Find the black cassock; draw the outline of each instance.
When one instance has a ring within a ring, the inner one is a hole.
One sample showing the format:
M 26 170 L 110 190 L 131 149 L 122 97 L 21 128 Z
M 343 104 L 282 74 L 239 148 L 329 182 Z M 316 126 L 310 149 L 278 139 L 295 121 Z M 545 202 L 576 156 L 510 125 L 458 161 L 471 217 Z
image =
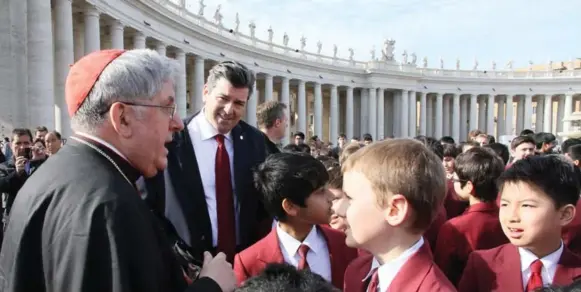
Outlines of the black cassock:
M 201 278 L 188 287 L 184 278 L 183 273 L 157 220 L 136 191 L 133 183 L 140 175 L 127 161 L 105 146 L 84 137 L 75 136 L 55 155 L 50 158 L 28 180 L 19 192 L 13 205 L 0 256 L 0 291 L 52 291 L 56 292 L 81 291 L 136 291 L 140 292 L 155 291 L 165 292 L 180 291 L 221 291 L 218 285 L 209 278 Z

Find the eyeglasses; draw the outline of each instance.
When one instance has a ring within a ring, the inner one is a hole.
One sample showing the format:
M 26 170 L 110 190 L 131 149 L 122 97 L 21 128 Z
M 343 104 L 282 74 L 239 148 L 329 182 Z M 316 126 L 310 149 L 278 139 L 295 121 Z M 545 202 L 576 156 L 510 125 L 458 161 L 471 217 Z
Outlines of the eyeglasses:
M 148 107 L 165 109 L 168 113 L 170 115 L 170 119 L 174 119 L 173 118 L 176 112 L 177 108 L 176 104 L 174 104 L 170 106 L 155 105 L 145 104 L 135 103 L 125 102 L 121 102 L 124 104 L 132 106 L 137 106 Z

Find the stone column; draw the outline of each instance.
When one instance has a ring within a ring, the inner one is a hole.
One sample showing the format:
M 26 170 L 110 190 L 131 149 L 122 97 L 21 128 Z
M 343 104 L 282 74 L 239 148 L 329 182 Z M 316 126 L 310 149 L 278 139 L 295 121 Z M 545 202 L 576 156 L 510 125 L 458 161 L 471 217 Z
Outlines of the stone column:
M 564 117 L 568 117 L 573 111 L 573 94 L 569 93 L 565 95 L 564 104 L 564 110 L 563 115 Z M 563 129 L 564 132 L 569 131 L 569 123 L 565 123 Z M 562 123 L 564 122 L 561 120 L 557 120 L 557 124 Z
M 487 108 L 487 123 L 486 130 L 487 134 L 495 136 L 495 123 L 494 119 L 495 99 L 495 94 L 491 93 L 489 95 L 488 93 Z
M 178 48 L 176 54 L 176 59 L 180 65 L 178 78 L 176 86 L 176 100 L 178 111 L 180 118 L 185 118 L 187 114 L 187 97 L 186 74 L 186 55 L 184 51 Z
M 269 74 L 265 74 L 265 101 L 269 101 L 273 99 L 273 76 Z
M 409 129 L 408 133 L 409 137 L 415 137 L 417 134 L 417 99 L 416 92 L 414 91 L 409 91 L 409 122 Z
M 546 94 L 544 97 L 544 112 L 543 131 L 546 132 L 551 133 L 552 131 L 553 110 L 552 103 L 552 94 Z M 536 113 L 539 114 L 539 112 Z
M 146 37 L 142 32 L 138 31 L 136 31 L 133 36 L 133 48 L 136 49 L 145 49 L 146 47 Z
M 452 136 L 457 144 L 460 140 L 460 127 L 461 123 L 460 116 L 460 95 L 458 94 L 453 94 L 452 97 Z
M 450 112 L 450 100 L 444 92 L 441 96 L 442 97 L 443 105 L 443 126 L 442 135 L 445 136 L 449 136 L 451 135 L 450 130 L 451 110 Z
M 205 82 L 204 77 L 205 71 L 204 73 L 205 67 L 205 59 L 197 55 L 194 62 L 194 70 L 192 86 L 193 98 L 194 104 L 191 105 L 194 112 L 200 111 L 203 107 L 203 90 Z M 160 52 L 160 46 L 158 43 L 158 53 L 165 54 L 165 44 L 163 47 L 164 52 Z
M 55 76 L 55 129 L 61 133 L 63 137 L 67 137 L 71 135 L 70 122 L 65 96 L 65 82 L 69 71 L 69 67 L 74 61 L 73 23 L 72 16 L 72 0 L 56 0 L 54 3 L 54 15 L 55 19 L 54 24 L 54 43 L 55 57 L 54 62 Z
M 438 139 L 442 138 L 443 134 L 443 95 L 438 94 L 440 93 L 435 93 L 436 111 L 435 131 L 434 139 Z
M 124 49 L 124 25 L 118 20 L 111 20 L 109 28 L 110 32 L 111 44 L 111 48 L 116 49 Z
M 469 117 L 469 121 L 470 127 L 469 131 L 473 130 L 478 129 L 478 113 L 477 109 L 478 109 L 477 99 L 477 95 L 473 94 L 469 94 L 468 96 L 470 104 L 469 109 L 470 110 Z
M 506 135 L 505 132 L 505 127 L 506 129 L 505 122 L 506 124 L 505 115 L 505 101 L 503 97 L 499 97 L 499 99 L 497 103 L 497 123 L 496 127 L 497 131 L 496 132 L 497 137 L 499 137 L 502 135 Z
M 532 110 L 533 112 L 532 103 L 532 97 L 534 97 L 530 94 L 526 94 L 524 100 L 524 123 L 523 125 L 524 129 L 531 129 L 532 117 Z
M 409 137 L 409 112 L 410 114 L 409 105 L 409 94 L 407 90 L 402 90 L 401 93 L 401 100 L 400 98 L 401 104 L 401 130 L 400 137 L 405 138 Z
M 345 110 L 346 116 L 346 135 L 348 139 L 351 139 L 354 135 L 354 111 L 353 88 L 351 87 L 347 87 L 346 92 L 346 112 Z
M 378 111 L 377 118 L 377 140 L 383 140 L 385 136 L 385 100 L 384 89 L 382 88 L 378 88 L 377 91 L 377 113 Z
M 482 131 L 485 131 L 486 129 L 486 102 L 484 98 L 480 98 L 478 101 L 478 129 Z
M 306 84 L 304 80 L 299 80 L 297 99 L 298 99 L 298 110 L 297 108 L 298 114 L 297 129 L 306 135 L 307 131 L 307 118 L 306 95 Z
M 516 132 L 517 136 L 523 129 L 524 131 L 524 118 L 525 114 L 524 107 L 524 96 L 517 96 L 517 116 L 516 120 L 517 124 L 516 128 Z
M 513 135 L 514 133 L 514 106 L 513 97 L 511 94 L 507 94 L 506 97 L 506 107 L 505 128 L 505 134 L 508 135 Z
M 53 111 L 54 101 L 54 57 L 52 53 L 53 44 L 51 2 L 43 0 L 28 0 L 28 11 L 27 15 L 28 35 L 27 39 L 28 43 L 28 102 L 27 106 L 29 115 L 29 125 L 33 127 L 38 126 L 45 126 L 50 129 L 54 128 L 54 115 Z M 47 53 L 47 48 L 50 48 L 49 53 Z
M 322 89 L 321 84 L 319 83 L 315 83 L 314 94 L 314 114 L 315 126 L 314 124 L 315 135 L 316 135 L 321 139 L 323 138 L 322 133 L 323 135 L 323 127 L 322 122 L 323 112 Z M 271 90 L 270 95 L 272 98 L 272 92 Z
M 559 96 L 558 100 L 557 109 L 557 123 L 555 129 L 555 130 L 550 131 L 555 133 L 562 132 L 563 130 L 563 120 L 565 117 L 564 113 L 564 109 L 565 97 L 563 96 Z
M 536 108 L 536 112 L 535 119 L 536 119 L 535 123 L 535 127 L 534 131 L 537 132 L 542 132 L 543 130 L 543 123 L 544 103 L 544 96 L 538 96 L 536 97 L 537 101 Z
M 74 53 L 74 58 L 75 62 L 77 61 L 85 55 L 85 48 L 84 43 L 85 39 L 83 18 L 84 18 L 83 13 L 73 14 L 73 31 Z
M 100 14 L 96 7 L 89 4 L 87 4 L 85 8 L 84 14 L 85 20 L 85 41 L 84 45 L 86 54 L 100 50 L 100 26 L 99 22 Z
M 166 44 L 160 41 L 157 41 L 156 48 L 156 50 L 160 55 L 165 56 L 167 55 L 167 48 Z M 197 59 L 196 60 L 200 57 L 199 56 L 195 58 Z M 202 57 L 202 61 L 204 60 Z M 201 75 L 203 76 L 203 74 Z M 201 78 L 203 79 L 203 77 Z
M 432 97 L 427 94 L 429 93 L 425 93 L 426 111 L 426 131 L 425 135 L 428 136 L 433 137 L 434 135 L 434 120 L 433 115 L 434 109 Z
M 259 95 L 259 93 L 257 89 L 256 82 L 253 85 L 253 92 L 249 98 L 248 102 L 247 103 L 247 109 L 246 122 L 252 126 L 256 127 L 257 125 L 257 119 L 256 114 L 257 106 Z M 197 60 L 199 58 L 196 58 L 196 62 Z M 255 74 L 255 78 L 256 80 L 256 76 Z
M 369 88 L 368 91 L 369 101 L 368 105 L 369 119 L 369 132 L 372 136 L 374 140 L 377 139 L 377 89 L 375 88 Z
M 421 92 L 420 99 L 420 135 L 427 135 L 427 117 L 428 119 L 427 110 L 427 95 L 425 92 Z
M 285 104 L 286 106 L 285 112 L 285 116 L 286 116 L 288 120 L 290 117 L 290 82 L 288 77 L 282 77 L 281 88 L 281 102 Z M 285 130 L 285 135 L 281 141 L 283 145 L 285 145 L 289 144 L 290 132 L 290 125 L 288 125 Z
M 361 87 L 360 94 L 360 138 L 369 131 L 369 112 L 368 108 L 369 102 L 369 93 L 367 89 Z

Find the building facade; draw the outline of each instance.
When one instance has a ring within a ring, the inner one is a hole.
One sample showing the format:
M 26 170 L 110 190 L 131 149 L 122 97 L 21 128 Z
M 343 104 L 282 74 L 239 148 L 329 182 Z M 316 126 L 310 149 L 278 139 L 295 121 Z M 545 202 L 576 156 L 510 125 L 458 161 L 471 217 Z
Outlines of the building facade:
M 575 65 L 559 70 L 513 70 L 510 63 L 503 69 L 479 69 L 477 63 L 471 70 L 445 69 L 442 59 L 437 66 L 429 66 L 427 59 L 417 60 L 415 54 L 398 61 L 394 58 L 395 42 L 387 39 L 382 50 L 368 61 L 354 61 L 352 51 L 342 58 L 335 48 L 333 57 L 304 50 L 306 40 L 302 40 L 299 48 L 288 46 L 288 35 L 279 43 L 271 38 L 264 40 L 255 38 L 255 24 L 224 24 L 220 11 L 186 10 L 184 0 L 9 0 L 0 11 L 0 136 L 7 136 L 14 127 L 35 127 L 41 125 L 56 129 L 66 136 L 71 134 L 64 94 L 64 86 L 69 66 L 84 55 L 97 50 L 110 48 L 125 49 L 149 48 L 180 61 L 182 71 L 176 86 L 176 95 L 180 117 L 195 113 L 203 107 L 202 89 L 209 70 L 217 61 L 236 60 L 250 67 L 257 76 L 256 90 L 248 103 L 245 121 L 256 124 L 256 106 L 266 100 L 276 99 L 288 104 L 289 125 L 287 142 L 293 132 L 300 131 L 310 136 L 315 135 L 333 143 L 341 132 L 350 138 L 369 133 L 376 139 L 387 137 L 410 137 L 421 134 L 437 137 L 448 135 L 459 141 L 465 140 L 469 130 L 478 128 L 497 136 L 517 133 L 526 128 L 538 131 L 561 132 L 563 117 L 580 107 L 581 95 L 581 71 L 575 70 Z

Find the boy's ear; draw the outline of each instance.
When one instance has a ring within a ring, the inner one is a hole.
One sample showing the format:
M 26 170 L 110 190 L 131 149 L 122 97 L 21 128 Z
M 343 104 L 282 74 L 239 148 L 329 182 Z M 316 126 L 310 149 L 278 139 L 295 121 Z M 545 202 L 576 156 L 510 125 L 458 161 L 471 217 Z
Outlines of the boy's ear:
M 390 226 L 394 227 L 399 226 L 406 223 L 407 219 L 411 216 L 411 211 L 410 206 L 407 200 L 403 195 L 399 194 L 395 194 L 388 198 L 383 212 L 384 214 L 384 219 Z
M 285 198 L 282 202 L 282 207 L 285 212 L 289 216 L 297 216 L 299 212 L 299 207 L 289 200 Z
M 576 212 L 576 207 L 571 204 L 567 204 L 569 205 L 562 206 L 560 209 L 560 222 L 561 226 L 564 226 L 569 224 L 574 219 Z

